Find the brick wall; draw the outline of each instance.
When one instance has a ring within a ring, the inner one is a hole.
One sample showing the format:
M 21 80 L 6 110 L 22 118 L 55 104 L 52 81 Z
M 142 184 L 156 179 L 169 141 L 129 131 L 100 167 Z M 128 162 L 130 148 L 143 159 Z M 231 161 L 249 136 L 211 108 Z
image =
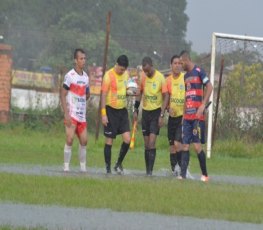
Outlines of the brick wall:
M 12 58 L 11 53 L 12 49 L 10 45 L 2 44 L 0 44 L 0 123 L 7 123 L 9 119 L 10 108 L 11 92 L 11 85 L 12 77 L 11 79 L 12 62 Z

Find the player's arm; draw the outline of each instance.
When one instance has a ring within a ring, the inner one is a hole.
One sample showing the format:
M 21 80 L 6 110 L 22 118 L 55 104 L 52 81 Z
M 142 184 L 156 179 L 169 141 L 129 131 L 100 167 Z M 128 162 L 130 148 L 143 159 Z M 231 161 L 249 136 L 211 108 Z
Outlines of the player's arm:
M 72 125 L 71 124 L 69 112 L 67 106 L 67 96 L 69 88 L 68 87 L 66 84 L 63 84 L 63 87 L 61 89 L 60 96 L 61 104 L 64 114 L 65 124 L 68 126 Z
M 102 87 L 101 92 L 101 115 L 102 123 L 105 127 L 106 125 L 107 127 L 108 119 L 106 111 L 106 97 L 109 89 L 109 85 L 110 83 L 108 77 L 107 79 L 107 75 L 105 75 L 103 79 Z
M 163 120 L 166 108 L 167 108 L 169 101 L 169 96 L 167 84 L 163 76 L 162 87 L 162 98 L 163 98 L 162 102 L 161 111 L 159 119 L 159 126 L 161 127 L 163 124 Z
M 213 88 L 213 87 L 210 81 L 205 85 L 204 95 L 201 106 L 198 109 L 196 114 L 198 118 L 199 117 L 203 114 L 207 104 L 211 95 Z
M 90 97 L 90 83 L 88 80 L 88 84 L 86 88 L 86 99 L 87 101 Z
M 168 86 L 167 82 L 164 78 L 164 81 L 162 83 L 162 95 L 163 101 L 162 99 L 161 113 L 161 117 L 163 117 L 166 110 L 169 104 L 170 96 L 168 88 Z
M 213 86 L 212 86 L 211 82 L 208 82 L 205 87 L 204 97 L 202 103 L 202 104 L 206 105 L 208 102 L 210 97 L 213 90 Z
M 134 110 L 133 114 L 133 118 L 136 122 L 138 118 L 139 109 L 141 101 L 144 88 L 144 86 L 143 81 L 145 81 L 141 78 L 139 86 L 137 92 L 138 93 L 135 99 Z

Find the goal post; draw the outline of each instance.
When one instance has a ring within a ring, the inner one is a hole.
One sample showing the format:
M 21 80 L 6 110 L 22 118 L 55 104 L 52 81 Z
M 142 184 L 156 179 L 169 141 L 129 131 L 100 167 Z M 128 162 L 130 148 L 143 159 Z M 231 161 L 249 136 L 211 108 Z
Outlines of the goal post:
M 232 43 L 237 45 L 237 41 L 243 42 L 243 47 L 242 51 L 248 50 L 246 42 L 257 42 L 252 47 L 256 48 L 258 43 L 259 43 L 262 50 L 260 50 L 262 53 L 263 47 L 263 37 L 257 37 L 242 35 L 227 34 L 223 33 L 218 33 L 214 32 L 212 35 L 211 57 L 210 79 L 211 82 L 214 87 L 215 79 L 216 58 L 218 51 L 218 44 L 217 44 L 220 39 L 223 40 L 228 41 L 228 45 L 229 47 Z M 207 158 L 211 158 L 212 144 L 213 121 L 213 115 L 214 95 L 214 89 L 210 97 L 210 101 L 212 101 L 212 106 L 209 107 L 208 112 L 208 121 L 207 140 Z M 234 52 L 234 49 L 228 47 L 225 49 L 230 49 L 230 52 Z

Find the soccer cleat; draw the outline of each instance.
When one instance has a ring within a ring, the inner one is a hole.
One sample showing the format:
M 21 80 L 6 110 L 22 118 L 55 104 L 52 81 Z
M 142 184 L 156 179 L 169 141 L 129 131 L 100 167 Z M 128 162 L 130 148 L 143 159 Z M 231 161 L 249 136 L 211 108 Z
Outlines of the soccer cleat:
M 69 168 L 69 163 L 64 163 L 64 166 L 63 171 L 65 172 L 69 172 L 70 171 Z
M 175 177 L 179 180 L 183 180 L 184 178 L 183 177 L 179 175 L 180 176 Z
M 188 179 L 194 180 L 195 179 L 191 174 L 189 170 L 187 168 L 186 177 Z M 188 168 L 189 168 L 189 167 L 188 166 Z
M 209 181 L 209 177 L 204 175 L 202 175 L 200 179 L 202 182 L 208 182 Z
M 86 163 L 84 163 L 80 162 L 80 172 L 87 172 L 86 167 Z
M 146 176 L 152 176 L 152 172 L 153 171 L 149 170 L 146 172 Z
M 178 176 L 181 174 L 181 170 L 178 164 L 177 164 L 174 169 L 173 171 L 173 175 L 177 177 Z
M 111 170 L 110 166 L 107 165 L 106 168 L 106 172 L 107 174 L 111 174 Z
M 120 164 L 116 163 L 114 167 L 114 171 L 119 174 L 123 174 L 124 173 L 123 170 L 122 164 Z

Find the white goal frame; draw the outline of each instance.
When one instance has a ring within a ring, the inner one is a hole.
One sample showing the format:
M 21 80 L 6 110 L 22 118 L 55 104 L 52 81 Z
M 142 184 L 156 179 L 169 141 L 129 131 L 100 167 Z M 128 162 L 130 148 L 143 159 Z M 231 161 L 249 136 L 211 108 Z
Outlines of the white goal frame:
M 213 34 L 212 32 L 212 38 L 211 57 L 211 62 L 210 77 L 210 81 L 214 87 L 215 62 L 216 54 L 216 46 L 217 38 L 224 38 L 246 41 L 250 41 L 263 42 L 263 37 L 257 37 L 242 35 L 226 34 L 222 33 L 218 33 L 214 32 Z M 213 119 L 213 104 L 214 100 L 213 95 L 214 95 L 213 90 L 210 97 L 210 101 L 212 102 L 212 106 L 209 107 L 208 112 L 208 124 L 207 143 L 207 158 L 211 158 L 212 139 Z

